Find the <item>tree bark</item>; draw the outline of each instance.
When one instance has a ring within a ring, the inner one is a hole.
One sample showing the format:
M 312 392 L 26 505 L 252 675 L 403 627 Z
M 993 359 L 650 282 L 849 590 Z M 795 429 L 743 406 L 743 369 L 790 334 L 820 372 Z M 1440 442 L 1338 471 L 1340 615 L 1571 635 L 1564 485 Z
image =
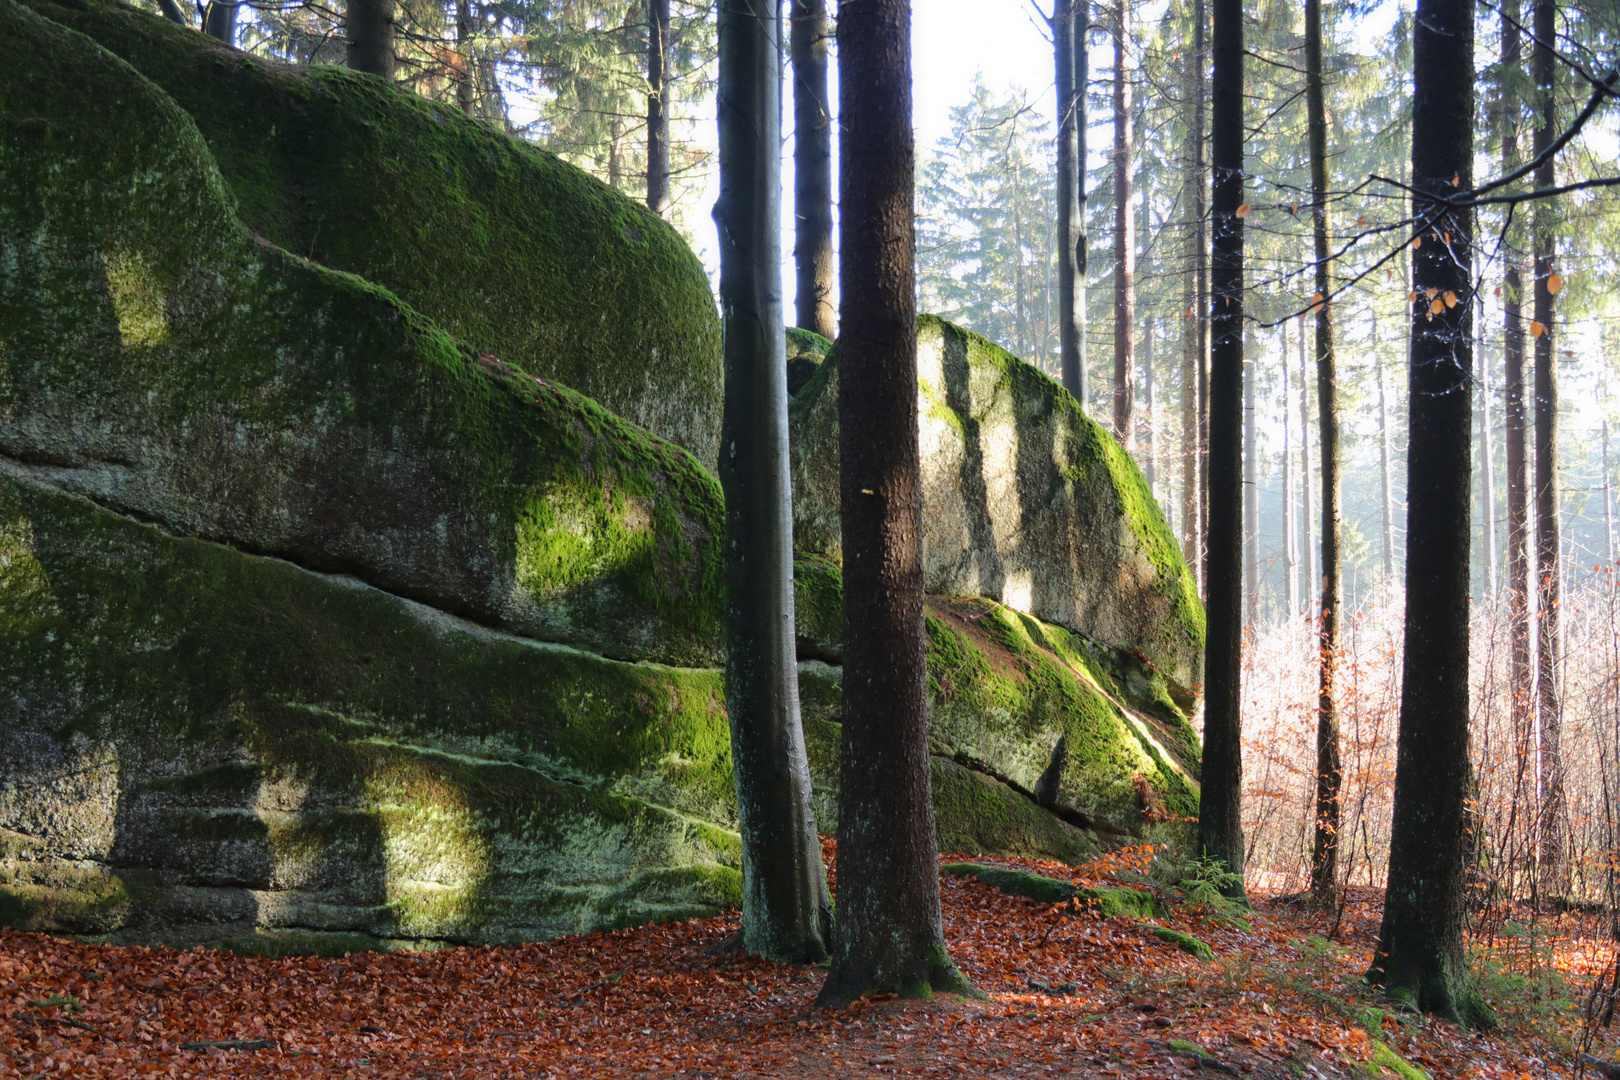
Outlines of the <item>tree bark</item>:
M 1195 581 L 1201 586 L 1203 549 L 1202 496 L 1203 433 L 1202 332 L 1205 316 L 1200 289 L 1200 269 L 1204 258 L 1202 216 L 1195 210 L 1196 219 L 1188 224 L 1184 287 L 1185 317 L 1182 323 L 1182 388 L 1181 413 L 1182 477 L 1182 545 L 1184 559 Z M 1200 65 L 1196 60 L 1183 66 L 1188 111 L 1186 116 L 1188 144 L 1184 160 L 1183 197 L 1187 206 L 1194 207 L 1201 197 L 1203 177 L 1196 160 L 1201 152 L 1201 108 L 1197 106 Z
M 743 944 L 751 953 L 800 964 L 824 959 L 830 910 L 810 796 L 809 770 L 800 721 L 794 631 L 793 561 L 783 306 L 780 283 L 780 104 L 778 0 L 721 0 L 718 17 L 719 74 L 717 89 L 721 190 L 714 213 L 721 242 L 720 300 L 723 314 L 724 399 L 720 472 L 727 513 L 726 687 L 743 859 Z
M 1301 536 L 1304 596 L 1311 596 L 1318 587 L 1317 548 L 1315 537 L 1315 507 L 1313 473 L 1311 458 L 1310 383 L 1308 372 L 1306 323 L 1303 315 L 1298 322 L 1299 335 L 1297 345 L 1299 393 L 1301 454 L 1302 504 Z
M 1534 209 L 1534 321 L 1543 329 L 1534 338 L 1535 491 L 1537 600 L 1537 696 L 1539 787 L 1538 823 L 1539 887 L 1544 895 L 1558 896 L 1567 890 L 1568 857 L 1564 825 L 1564 783 L 1561 748 L 1561 696 L 1559 680 L 1561 597 L 1561 536 L 1557 426 L 1558 405 L 1554 287 L 1556 245 L 1554 204 L 1538 199 Z M 1533 134 L 1532 155 L 1541 155 L 1556 135 L 1556 104 L 1554 95 L 1556 14 L 1555 0 L 1537 0 L 1533 15 L 1535 40 L 1532 65 L 1541 119 Z M 1536 187 L 1551 187 L 1556 179 L 1551 157 L 1533 174 Z
M 670 13 L 669 0 L 647 0 L 648 37 L 647 56 L 648 86 L 646 192 L 646 201 L 649 208 L 667 221 L 670 213 L 670 180 L 668 90 L 669 83 L 667 66 L 670 29 Z
M 839 810 L 838 889 L 833 964 L 817 1002 L 831 1008 L 873 992 L 926 998 L 936 991 L 974 993 L 946 952 L 942 926 L 927 728 L 916 350 L 910 18 L 909 0 L 844 0 L 839 8 L 841 319 L 839 394 L 845 652 Z
M 1059 117 L 1057 140 L 1057 228 L 1058 232 L 1060 373 L 1062 383 L 1084 410 L 1087 405 L 1087 374 L 1084 358 L 1086 322 L 1086 271 L 1087 255 L 1085 213 L 1086 100 L 1084 90 L 1090 72 L 1085 45 L 1089 13 L 1089 0 L 1055 0 L 1052 24 Z
M 1408 473 L 1409 479 L 1403 679 L 1388 881 L 1379 945 L 1368 978 L 1424 1010 L 1471 1023 L 1487 1022 L 1489 1011 L 1470 984 L 1463 939 L 1467 800 L 1472 785 L 1469 755 L 1469 601 L 1471 409 L 1471 213 L 1446 212 L 1443 199 L 1472 184 L 1474 43 L 1472 0 L 1420 0 L 1415 18 L 1412 183 L 1418 228 L 1413 261 Z
M 191 25 L 190 21 L 180 8 L 175 0 L 158 0 L 160 11 L 163 16 L 178 24 L 189 29 Z
M 1212 152 L 1211 341 L 1209 377 L 1208 516 L 1206 700 L 1199 839 L 1201 853 L 1240 877 L 1232 891 L 1241 896 L 1244 853 L 1241 818 L 1242 452 L 1242 392 L 1244 337 L 1244 222 L 1239 213 L 1243 203 L 1243 0 L 1213 0 Z
M 471 48 L 476 26 L 470 0 L 456 0 L 456 16 L 458 67 L 456 74 L 456 94 L 458 106 L 464 113 L 472 114 L 474 109 L 476 84 L 474 60 Z
M 1504 336 L 1504 438 L 1507 514 L 1506 564 L 1509 629 L 1509 711 L 1519 764 L 1514 803 L 1518 806 L 1523 796 L 1525 764 L 1532 758 L 1534 676 L 1531 622 L 1533 609 L 1529 583 L 1529 487 L 1528 422 L 1525 375 L 1525 331 L 1522 314 L 1523 288 L 1516 229 L 1504 236 L 1502 301 Z M 1503 73 L 1499 109 L 1501 159 L 1504 173 L 1518 166 L 1519 107 L 1513 84 L 1523 65 L 1519 0 L 1503 0 L 1501 11 Z
M 393 80 L 395 65 L 394 41 L 395 33 L 395 0 L 349 0 L 345 24 L 347 44 L 347 66 L 353 70 L 373 74 L 388 80 Z
M 1132 423 L 1135 386 L 1135 209 L 1132 195 L 1133 177 L 1132 86 L 1125 70 L 1132 41 L 1130 0 L 1119 0 L 1115 15 L 1113 93 L 1112 101 L 1114 128 L 1113 164 L 1115 216 L 1114 305 L 1114 359 L 1113 420 L 1115 436 L 1128 453 L 1133 449 L 1134 438 Z
M 215 0 L 207 5 L 204 18 L 203 33 L 233 47 L 235 46 L 236 29 L 240 5 L 236 3 L 228 3 Z
M 1198 304 L 1196 361 L 1199 391 L 1199 517 L 1197 570 L 1200 584 L 1207 599 L 1208 591 L 1209 500 L 1210 484 L 1210 368 L 1211 362 L 1209 196 L 1211 180 L 1206 177 L 1205 115 L 1206 99 L 1209 89 L 1206 77 L 1206 0 L 1193 0 L 1194 48 L 1192 57 L 1194 134 L 1193 143 L 1193 167 L 1195 179 L 1192 204 L 1196 235 L 1194 270 Z
M 1305 0 L 1305 36 L 1308 137 L 1311 166 L 1313 235 L 1315 267 L 1315 334 L 1321 462 L 1321 564 L 1318 633 L 1318 715 L 1315 814 L 1311 885 L 1312 899 L 1323 908 L 1336 902 L 1342 772 L 1336 690 L 1341 598 L 1341 552 L 1339 424 L 1333 320 L 1325 97 L 1323 79 L 1322 0 Z
M 1377 319 L 1374 311 L 1372 329 L 1378 394 L 1379 424 L 1378 432 L 1381 498 L 1382 567 L 1386 588 L 1392 588 L 1395 581 L 1393 519 L 1392 469 L 1389 434 L 1389 407 L 1386 394 L 1385 368 L 1383 354 L 1377 339 Z
M 796 324 L 832 341 L 837 332 L 832 298 L 833 272 L 833 234 L 831 156 L 831 126 L 828 69 L 829 35 L 825 0 L 792 0 L 791 49 L 794 75 L 795 171 L 795 204 Z
M 1302 611 L 1301 602 L 1295 488 L 1294 484 L 1290 384 L 1290 368 L 1288 348 L 1288 324 L 1285 320 L 1280 328 L 1281 351 L 1282 449 L 1283 521 L 1287 616 L 1292 619 Z

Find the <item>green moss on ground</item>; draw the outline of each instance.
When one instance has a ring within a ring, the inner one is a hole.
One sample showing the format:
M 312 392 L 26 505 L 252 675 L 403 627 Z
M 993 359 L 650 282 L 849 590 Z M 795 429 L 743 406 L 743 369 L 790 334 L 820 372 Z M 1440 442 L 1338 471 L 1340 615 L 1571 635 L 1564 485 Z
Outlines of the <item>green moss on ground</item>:
M 151 14 L 108 0 L 28 0 L 35 10 L 91 37 L 153 81 L 194 119 L 247 227 L 276 245 L 326 266 L 355 273 L 397 294 L 475 352 L 492 354 L 527 373 L 559 381 L 685 447 L 713 469 L 718 450 L 721 382 L 718 318 L 701 263 L 675 231 L 648 209 L 547 152 L 446 106 L 427 101 L 374 78 L 331 66 L 283 64 L 247 55 Z
M 1372 1054 L 1362 1070 L 1366 1075 L 1377 1080 L 1381 1080 L 1385 1070 L 1404 1080 L 1429 1080 L 1428 1074 L 1412 1065 L 1385 1043 L 1377 1038 L 1371 1038 Z
M 1201 960 L 1212 960 L 1215 954 L 1212 948 L 1206 943 L 1195 937 L 1170 928 L 1158 927 L 1153 930 L 1154 937 L 1171 944 Z
M 1084 887 L 1029 872 L 975 863 L 956 863 L 943 866 L 943 871 L 962 876 L 970 876 L 1009 895 L 1024 897 L 1048 904 L 1059 904 L 1075 901 L 1102 918 L 1118 917 L 1151 918 L 1159 914 L 1159 906 L 1150 892 L 1126 888 L 1098 888 Z

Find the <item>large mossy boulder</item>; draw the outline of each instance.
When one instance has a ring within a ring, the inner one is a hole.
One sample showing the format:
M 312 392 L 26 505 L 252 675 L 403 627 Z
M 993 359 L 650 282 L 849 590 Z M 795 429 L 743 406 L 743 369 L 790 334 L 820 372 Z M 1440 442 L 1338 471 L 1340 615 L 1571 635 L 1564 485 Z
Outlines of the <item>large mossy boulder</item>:
M 27 0 L 40 14 L 87 35 L 150 79 L 193 119 L 246 226 L 278 247 L 329 267 L 352 272 L 398 295 L 455 339 L 518 369 L 578 390 L 609 409 L 692 451 L 712 471 L 718 458 L 721 387 L 718 317 L 704 270 L 675 231 L 647 209 L 532 144 L 513 139 L 449 107 L 397 91 L 380 80 L 339 68 L 283 64 L 255 57 L 114 0 Z
M 1107 432 L 1084 415 L 1069 394 L 1045 375 L 986 340 L 933 316 L 919 319 L 919 420 L 922 460 L 925 583 L 929 593 L 984 597 L 1139 659 L 1161 676 L 1182 710 L 1191 711 L 1202 682 L 1203 609 L 1174 537 L 1132 459 Z M 835 350 L 795 396 L 790 411 L 796 548 L 837 561 L 840 554 L 838 467 L 837 355 Z

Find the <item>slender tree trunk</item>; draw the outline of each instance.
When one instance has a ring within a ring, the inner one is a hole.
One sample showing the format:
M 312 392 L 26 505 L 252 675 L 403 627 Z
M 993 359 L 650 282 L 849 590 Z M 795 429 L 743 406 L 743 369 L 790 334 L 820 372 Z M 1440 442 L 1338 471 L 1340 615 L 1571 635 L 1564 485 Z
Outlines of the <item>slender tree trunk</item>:
M 1259 468 L 1258 455 L 1256 393 L 1256 366 L 1252 358 L 1246 357 L 1243 367 L 1243 487 L 1244 521 L 1243 535 L 1245 586 L 1245 618 L 1250 627 L 1258 626 L 1260 618 L 1258 551 Z M 1252 347 L 1245 350 L 1252 357 Z
M 942 928 L 927 728 L 916 350 L 910 18 L 909 0 L 843 0 L 837 25 L 840 66 L 840 218 L 842 259 L 839 394 L 845 639 L 837 907 L 833 963 L 818 1004 L 836 1007 L 871 992 L 925 997 L 936 991 L 974 993 L 947 955 Z
M 1133 448 L 1132 412 L 1134 404 L 1135 324 L 1135 210 L 1132 188 L 1133 176 L 1132 87 L 1126 68 L 1132 43 L 1130 0 L 1119 0 L 1115 16 L 1113 93 L 1114 133 L 1113 162 L 1115 215 L 1113 420 L 1115 436 L 1128 452 Z
M 1507 541 L 1506 564 L 1510 645 L 1509 668 L 1510 714 L 1521 764 L 1533 754 L 1531 739 L 1534 722 L 1534 676 L 1531 625 L 1533 610 L 1529 582 L 1529 485 L 1528 422 L 1525 375 L 1525 332 L 1522 314 L 1523 286 L 1516 230 L 1505 236 L 1502 299 L 1504 338 L 1504 437 L 1507 509 Z M 1501 10 L 1504 76 L 1500 106 L 1502 167 L 1505 173 L 1518 166 L 1518 105 L 1512 81 L 1519 74 L 1522 62 L 1519 0 L 1504 0 Z
M 1200 852 L 1236 875 L 1243 874 L 1244 854 L 1241 817 L 1242 453 L 1242 392 L 1244 337 L 1244 221 L 1238 214 L 1243 202 L 1243 0 L 1213 0 L 1212 159 L 1211 336 L 1209 442 L 1206 686 L 1205 725 L 1199 834 Z M 1241 876 L 1232 892 L 1242 894 Z
M 1374 311 L 1372 327 L 1378 397 L 1379 421 L 1378 436 L 1381 492 L 1382 567 L 1386 588 L 1393 586 L 1395 579 L 1394 555 L 1392 474 L 1389 432 L 1390 411 L 1387 399 L 1384 357 L 1377 338 L 1377 317 Z
M 1201 216 L 1188 224 L 1184 295 L 1186 316 L 1182 323 L 1182 388 L 1181 413 L 1182 479 L 1182 543 L 1184 559 L 1196 583 L 1202 583 L 1203 528 L 1202 523 L 1202 414 L 1203 401 L 1202 368 L 1202 327 L 1207 316 L 1201 300 L 1199 269 L 1204 261 Z M 1195 206 L 1202 190 L 1203 178 L 1197 163 L 1201 138 L 1201 109 L 1196 107 L 1199 64 L 1191 61 L 1184 67 L 1184 86 L 1186 90 L 1188 145 L 1184 160 L 1183 197 L 1186 206 Z
M 647 50 L 648 81 L 646 199 L 648 207 L 666 220 L 669 216 L 671 203 L 670 192 L 670 128 L 668 108 L 668 53 L 670 30 L 670 13 L 669 0 L 647 0 L 648 39 Z
M 792 0 L 791 50 L 794 74 L 796 270 L 796 325 L 832 340 L 837 333 L 832 298 L 833 272 L 833 234 L 831 158 L 831 124 L 828 69 L 828 46 L 830 38 L 827 22 L 826 0 Z
M 187 16 L 182 11 L 175 0 L 158 0 L 160 11 L 163 16 L 184 27 L 191 28 L 191 23 Z
M 1479 426 L 1480 430 L 1483 538 L 1485 552 L 1487 597 L 1493 604 L 1497 596 L 1499 571 L 1497 537 L 1497 514 L 1494 457 L 1494 435 L 1491 405 L 1493 389 L 1491 381 L 1491 363 L 1485 346 L 1484 329 L 1487 321 L 1483 316 L 1484 310 L 1482 302 L 1475 314 L 1475 352 L 1480 398 Z M 1476 280 L 1483 280 L 1483 274 L 1476 274 Z
M 1421 247 L 1414 253 L 1408 471 L 1409 477 L 1404 663 L 1388 882 L 1380 939 L 1368 977 L 1421 1009 L 1468 1022 L 1486 1022 L 1487 1008 L 1471 988 L 1463 939 L 1467 817 L 1464 805 L 1472 788 L 1469 752 L 1469 598 L 1471 409 L 1470 301 L 1471 213 L 1447 213 L 1442 200 L 1472 184 L 1473 124 L 1473 5 L 1471 0 L 1419 0 L 1415 21 L 1412 183 Z
M 203 31 L 207 35 L 234 47 L 239 9 L 240 4 L 222 2 L 215 0 L 207 5 L 204 20 Z
M 457 67 L 455 88 L 458 107 L 465 113 L 471 114 L 474 110 L 476 83 L 472 44 L 476 26 L 472 11 L 471 0 L 456 0 Z
M 1196 327 L 1198 336 L 1196 361 L 1199 389 L 1199 530 L 1198 535 L 1200 584 L 1208 596 L 1208 573 L 1210 473 L 1210 395 L 1211 335 L 1209 206 L 1207 200 L 1211 179 L 1206 177 L 1205 140 L 1205 107 L 1208 84 L 1206 78 L 1206 0 L 1193 0 L 1194 34 L 1193 67 L 1194 155 L 1193 163 L 1195 179 L 1192 204 L 1196 234 L 1195 272 L 1198 316 Z
M 1561 600 L 1561 536 L 1557 436 L 1557 390 L 1555 309 L 1555 207 L 1546 200 L 1538 200 L 1534 209 L 1534 319 L 1542 331 L 1534 334 L 1534 369 L 1536 564 L 1538 591 L 1537 701 L 1539 734 L 1539 839 L 1542 893 L 1555 897 L 1567 891 L 1568 863 L 1561 742 L 1561 695 L 1559 683 Z M 1539 99 L 1540 121 L 1533 135 L 1533 155 L 1540 155 L 1556 136 L 1556 104 L 1554 95 L 1556 15 L 1555 0 L 1537 0 L 1533 13 L 1535 40 L 1531 62 Z M 1550 159 L 1534 171 L 1536 187 L 1551 187 L 1555 181 L 1554 162 Z
M 1141 367 L 1143 374 L 1145 401 L 1145 414 L 1143 426 L 1143 439 L 1145 443 L 1145 473 L 1150 493 L 1159 499 L 1158 478 L 1158 441 L 1155 431 L 1156 414 L 1153 369 L 1154 354 L 1153 319 L 1144 322 L 1141 349 Z
M 1089 0 L 1055 0 L 1052 24 L 1059 117 L 1057 144 L 1057 218 L 1059 265 L 1059 325 L 1061 382 L 1084 410 L 1087 406 L 1088 382 L 1084 359 L 1086 316 L 1086 291 L 1087 251 L 1085 216 L 1086 98 L 1084 90 L 1090 73 L 1086 48 Z
M 395 0 L 349 0 L 346 16 L 347 66 L 352 69 L 392 80 L 395 67 L 394 39 L 395 35 Z
M 1315 592 L 1319 584 L 1315 535 L 1315 508 L 1313 471 L 1311 459 L 1310 386 L 1306 356 L 1306 321 L 1301 317 L 1299 321 L 1298 354 L 1298 370 L 1300 404 L 1302 501 L 1303 514 L 1301 534 L 1302 542 L 1302 563 L 1304 570 L 1305 595 L 1310 596 Z
M 1318 715 L 1315 814 L 1311 890 L 1314 901 L 1324 907 L 1336 902 L 1342 777 L 1336 682 L 1341 618 L 1341 538 L 1339 424 L 1333 318 L 1325 97 L 1323 81 L 1322 0 L 1305 0 L 1308 138 L 1311 163 L 1313 235 L 1315 266 L 1315 332 L 1321 465 L 1321 562 L 1318 637 Z
M 721 190 L 714 213 L 722 246 L 720 291 L 725 377 L 722 444 L 732 449 L 721 457 L 720 472 L 727 511 L 727 693 L 744 874 L 742 936 L 745 949 L 768 958 L 803 964 L 824 958 L 830 910 L 811 802 L 808 765 L 800 721 L 794 631 L 793 555 L 787 424 L 786 363 L 780 273 L 780 81 L 778 71 L 779 0 L 721 0 L 718 17 L 719 74 L 717 89 Z
M 1012 203 L 1014 234 L 1013 254 L 1014 258 L 1014 284 L 1015 298 L 1014 353 L 1022 357 L 1030 357 L 1028 327 L 1028 308 L 1026 300 L 1022 204 L 1023 191 L 1021 162 L 1016 153 L 1013 157 L 1013 199 Z M 1009 141 L 1009 150 L 1017 144 L 1017 119 L 1013 120 Z
M 1288 348 L 1287 321 L 1279 328 L 1282 353 L 1281 375 L 1282 417 L 1282 460 L 1284 555 L 1285 565 L 1287 615 L 1291 618 L 1298 615 L 1301 610 L 1296 498 L 1293 462 L 1290 385 L 1290 366 Z

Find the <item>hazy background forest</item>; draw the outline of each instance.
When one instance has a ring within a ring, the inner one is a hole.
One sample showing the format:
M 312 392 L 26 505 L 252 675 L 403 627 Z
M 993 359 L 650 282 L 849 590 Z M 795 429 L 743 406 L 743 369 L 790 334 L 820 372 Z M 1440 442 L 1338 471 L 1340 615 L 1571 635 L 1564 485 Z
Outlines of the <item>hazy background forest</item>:
M 1570 896 L 1613 903 L 1620 782 L 1620 630 L 1610 429 L 1620 418 L 1607 390 L 1620 357 L 1620 296 L 1614 284 L 1620 222 L 1614 187 L 1564 194 L 1552 208 L 1559 284 L 1555 329 L 1562 611 L 1555 656 L 1561 716 L 1509 706 L 1503 276 L 1508 260 L 1530 267 L 1529 207 L 1485 208 L 1479 218 L 1473 569 L 1473 733 L 1483 874 L 1515 896 L 1531 891 L 1541 862 L 1566 863 Z M 1316 713 L 1315 595 L 1320 465 L 1311 322 L 1310 226 L 1301 4 L 1265 0 L 1248 5 L 1247 165 L 1246 532 L 1245 824 L 1253 883 L 1295 889 L 1308 877 Z M 1346 773 L 1341 874 L 1353 884 L 1383 883 L 1400 687 L 1408 280 L 1405 256 L 1380 228 L 1409 213 L 1399 183 L 1410 167 L 1412 5 L 1401 0 L 1343 0 L 1325 5 L 1325 65 L 1336 260 L 1339 385 L 1342 431 L 1345 625 L 1340 687 Z M 931 0 L 916 5 L 919 308 L 946 316 L 1058 376 L 1051 13 L 1032 0 Z M 1119 324 L 1113 277 L 1126 245 L 1134 254 L 1132 450 L 1178 536 L 1189 536 L 1184 463 L 1198 451 L 1192 411 L 1194 191 L 1192 45 L 1192 0 L 1143 0 L 1126 6 L 1091 6 L 1086 225 L 1089 242 L 1085 352 L 1093 417 L 1110 422 Z M 636 198 L 646 193 L 647 21 L 645 0 L 403 0 L 397 78 L 419 94 L 460 107 L 555 152 Z M 715 274 L 714 14 L 706 3 L 670 2 L 671 217 Z M 1503 17 L 1495 3 L 1477 4 L 1476 178 L 1503 172 L 1503 134 L 1516 134 L 1522 164 L 1534 125 L 1528 59 L 1502 64 Z M 308 3 L 242 5 L 235 34 L 239 48 L 299 63 L 344 62 L 341 11 Z M 1613 61 L 1620 5 L 1597 0 L 1559 5 L 1558 117 L 1567 123 L 1591 92 L 1574 70 L 1604 71 Z M 1596 175 L 1620 157 L 1620 109 L 1602 109 L 1556 161 L 1560 185 Z M 1545 724 L 1561 730 L 1565 798 L 1552 807 L 1556 828 L 1537 831 L 1546 801 L 1535 751 Z M 1133 233 L 1120 243 L 1117 177 L 1129 177 Z M 792 294 L 792 220 L 784 220 L 784 288 Z M 1113 156 L 1118 131 L 1132 135 L 1123 172 Z M 785 186 L 791 186 L 792 134 L 784 147 Z

